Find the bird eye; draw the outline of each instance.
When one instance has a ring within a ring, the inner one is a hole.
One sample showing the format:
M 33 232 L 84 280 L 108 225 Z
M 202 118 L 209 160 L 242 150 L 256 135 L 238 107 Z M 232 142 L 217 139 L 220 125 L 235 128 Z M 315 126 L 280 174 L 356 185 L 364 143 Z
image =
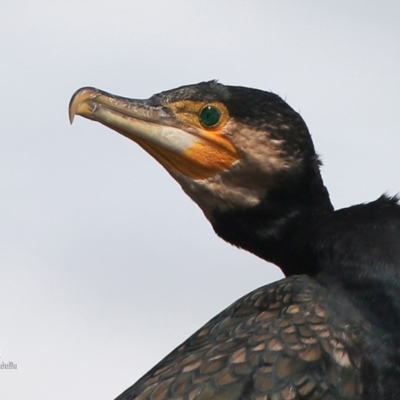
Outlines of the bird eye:
M 208 105 L 203 108 L 200 113 L 199 116 L 200 121 L 202 125 L 206 127 L 210 127 L 214 126 L 219 122 L 221 115 L 221 113 L 217 107 Z

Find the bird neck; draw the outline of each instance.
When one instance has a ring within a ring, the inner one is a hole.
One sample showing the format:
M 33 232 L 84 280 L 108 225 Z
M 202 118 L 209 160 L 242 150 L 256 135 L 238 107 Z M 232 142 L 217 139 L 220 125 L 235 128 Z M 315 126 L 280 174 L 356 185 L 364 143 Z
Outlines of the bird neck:
M 318 266 L 311 253 L 305 250 L 308 244 L 306 235 L 311 235 L 314 226 L 322 216 L 333 212 L 333 207 L 330 201 L 328 192 L 324 186 L 318 168 L 314 168 L 300 176 L 294 176 L 286 177 L 279 187 L 269 190 L 263 200 L 256 206 L 244 209 L 227 211 L 214 211 L 212 224 L 215 231 L 220 237 L 238 247 L 246 250 L 280 267 L 286 276 L 297 274 L 313 274 L 318 272 Z
M 284 189 L 271 193 L 259 206 L 234 212 L 216 213 L 213 226 L 217 234 L 227 241 L 279 266 L 286 276 L 305 274 L 313 277 L 322 284 L 347 293 L 361 304 L 372 302 L 378 307 L 375 314 L 379 318 L 379 304 L 385 304 L 387 309 L 391 309 L 395 315 L 400 315 L 400 248 L 398 244 L 400 229 L 400 207 L 396 198 L 388 198 L 384 196 L 373 202 L 334 211 L 324 186 L 315 179 L 304 181 L 296 190 L 295 186 L 285 185 Z

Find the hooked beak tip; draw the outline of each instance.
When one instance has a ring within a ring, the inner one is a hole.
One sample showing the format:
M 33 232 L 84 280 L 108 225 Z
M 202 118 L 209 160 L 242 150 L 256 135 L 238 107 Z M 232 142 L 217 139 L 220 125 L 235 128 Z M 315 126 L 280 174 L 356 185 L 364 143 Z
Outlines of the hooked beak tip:
M 84 115 L 92 111 L 88 105 L 88 100 L 92 100 L 100 95 L 99 91 L 97 89 L 90 87 L 84 87 L 77 90 L 72 97 L 69 104 L 69 120 L 71 125 L 74 120 L 76 114 L 80 115 Z

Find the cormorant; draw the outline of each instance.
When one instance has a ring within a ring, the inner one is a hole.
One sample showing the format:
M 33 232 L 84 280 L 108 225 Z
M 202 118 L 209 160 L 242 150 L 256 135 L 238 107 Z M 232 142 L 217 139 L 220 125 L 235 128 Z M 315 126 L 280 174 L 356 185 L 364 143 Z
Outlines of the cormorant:
M 400 399 L 400 207 L 397 199 L 384 196 L 373 202 L 334 211 L 320 175 L 318 158 L 306 125 L 300 116 L 276 94 L 249 88 L 228 86 L 212 81 L 182 87 L 157 94 L 146 100 L 136 100 L 112 95 L 94 88 L 82 88 L 75 93 L 70 104 L 70 120 L 76 114 L 100 122 L 136 142 L 162 164 L 183 189 L 200 207 L 218 235 L 227 241 L 279 266 L 287 278 L 255 290 L 234 303 L 201 328 L 116 399 L 121 400 L 275 400 Z

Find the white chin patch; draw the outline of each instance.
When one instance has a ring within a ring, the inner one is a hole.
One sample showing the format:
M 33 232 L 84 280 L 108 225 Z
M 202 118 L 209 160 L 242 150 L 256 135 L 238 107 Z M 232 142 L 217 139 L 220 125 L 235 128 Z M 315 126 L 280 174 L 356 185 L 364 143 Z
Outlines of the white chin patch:
M 221 211 L 225 211 L 237 208 L 245 208 L 255 206 L 259 203 L 266 193 L 266 189 L 258 187 L 254 188 L 239 186 L 229 181 L 229 176 L 223 176 L 224 172 L 209 178 L 201 180 L 194 180 L 182 175 L 178 180 L 186 194 L 201 208 L 208 220 L 212 220 L 212 212 L 217 209 Z

